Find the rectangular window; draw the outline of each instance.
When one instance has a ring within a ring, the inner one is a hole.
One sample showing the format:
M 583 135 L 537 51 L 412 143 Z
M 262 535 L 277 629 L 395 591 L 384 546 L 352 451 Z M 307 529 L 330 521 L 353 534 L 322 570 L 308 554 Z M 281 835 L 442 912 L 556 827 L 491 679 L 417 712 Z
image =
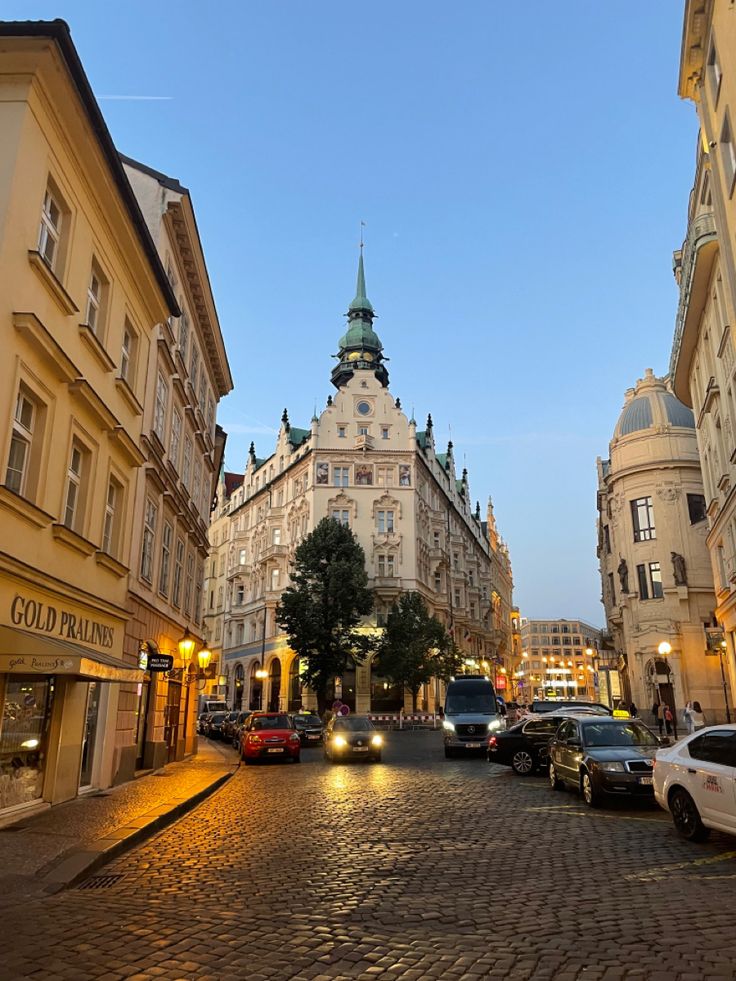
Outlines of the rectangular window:
M 153 579 L 153 562 L 157 517 L 157 507 L 151 499 L 147 497 L 145 505 L 143 537 L 141 557 L 141 568 L 140 572 L 141 578 L 147 582 L 152 583 Z
M 391 466 L 379 466 L 376 468 L 377 480 L 377 485 L 380 486 L 390 487 L 394 486 L 395 480 L 395 468 Z
M 84 504 L 84 482 L 88 468 L 88 453 L 77 440 L 73 440 L 67 474 L 64 514 L 64 524 L 69 528 L 81 534 Z
M 159 592 L 164 596 L 168 596 L 169 590 L 170 578 L 171 551 L 173 539 L 173 529 L 170 522 L 165 521 L 163 526 L 160 569 L 159 580 Z
M 235 605 L 243 605 L 244 603 L 245 589 L 244 584 L 241 583 L 236 585 L 235 598 Z
M 272 528 L 272 545 L 281 545 L 281 528 Z
M 201 503 L 201 492 L 202 470 L 201 462 L 198 457 L 194 467 L 194 473 L 192 495 L 192 501 L 199 510 Z
M 607 554 L 611 554 L 610 530 L 608 525 L 605 525 L 603 529 L 604 533 L 604 541 L 605 549 Z
M 191 437 L 187 435 L 184 442 L 182 472 L 181 476 L 184 485 L 188 490 L 191 477 L 192 455 L 192 442 Z
M 102 551 L 113 556 L 117 554 L 119 542 L 119 512 L 122 494 L 122 486 L 111 476 L 108 485 L 103 528 Z
M 687 494 L 687 500 L 690 524 L 698 523 L 706 519 L 706 500 L 704 495 L 698 494 Z
M 191 609 L 192 595 L 194 580 L 194 557 L 191 551 L 187 554 L 186 563 L 186 570 L 184 590 L 184 595 L 183 612 L 187 615 L 191 615 L 192 611 Z
M 349 526 L 349 512 L 346 510 L 341 510 L 333 509 L 331 515 L 332 518 L 342 524 L 342 525 Z
M 377 525 L 379 533 L 388 533 L 394 531 L 394 510 L 379 510 L 377 513 Z
M 707 61 L 707 74 L 712 90 L 714 103 L 717 103 L 721 83 L 722 75 L 716 48 L 714 43 L 712 43 L 710 49 Z
M 358 434 L 361 435 L 369 435 L 369 427 L 365 426 L 359 426 L 358 429 Z
M 736 150 L 734 146 L 733 135 L 731 128 L 729 112 L 726 112 L 723 122 L 720 139 L 724 174 L 727 192 L 731 195 L 736 177 Z
M 168 394 L 168 386 L 164 377 L 163 373 L 159 371 L 157 377 L 155 400 L 153 429 L 155 433 L 163 444 Z
M 171 427 L 169 446 L 169 458 L 177 470 L 179 469 L 179 459 L 182 423 L 182 415 L 178 409 L 174 408 L 172 412 Z
M 242 547 L 239 551 L 239 560 L 238 565 L 246 565 L 246 549 Z M 222 571 L 224 572 L 224 568 Z
M 333 485 L 339 487 L 345 487 L 349 486 L 349 467 L 334 466 L 333 469 Z
M 346 427 L 344 426 L 338 426 L 338 438 L 346 438 Z
M 651 589 L 651 594 L 652 598 L 663 598 L 663 589 L 660 565 L 660 562 L 654 562 L 649 564 L 649 570 Z
M 611 605 L 615 605 L 616 601 L 615 587 L 614 582 L 614 574 L 609 572 L 608 577 L 609 593 Z
M 47 188 L 43 203 L 39 236 L 38 251 L 50 268 L 54 271 L 58 258 L 63 214 L 60 200 L 56 194 L 51 188 Z
M 442 577 L 440 573 L 435 573 L 434 578 L 434 587 L 436 592 L 442 592 Z
M 653 540 L 656 538 L 654 519 L 654 515 L 651 496 L 630 501 L 634 534 L 634 541 L 639 542 Z
M 273 569 L 271 572 L 271 591 L 277 591 L 279 587 L 280 571 L 279 569 Z
M 178 538 L 176 543 L 174 563 L 174 572 L 172 594 L 172 601 L 174 605 L 178 607 L 180 605 L 181 587 L 183 575 L 184 549 L 184 539 Z
M 182 308 L 182 313 L 179 322 L 179 350 L 184 363 L 186 364 L 188 355 L 189 337 L 189 322 L 187 313 Z
M 93 259 L 87 293 L 85 322 L 95 333 L 99 337 L 104 336 L 105 302 L 108 284 L 97 262 Z
M 199 393 L 199 400 L 198 405 L 203 418 L 205 417 L 206 407 L 207 390 L 206 373 L 204 364 L 202 364 L 200 372 Z
M 36 404 L 21 390 L 17 395 L 5 482 L 7 488 L 19 495 L 24 495 L 26 491 L 27 480 L 36 415 Z
M 121 352 L 120 376 L 132 388 L 134 387 L 137 350 L 137 335 L 127 319 L 124 324 Z
M 215 426 L 215 417 L 214 402 L 212 396 L 209 396 L 207 402 L 207 409 L 206 420 L 209 434 L 213 437 Z
M 389 428 L 387 427 L 382 427 L 381 429 L 381 433 L 382 439 L 389 439 Z
M 196 345 L 193 341 L 191 352 L 190 369 L 189 373 L 191 385 L 193 386 L 196 396 L 199 372 L 199 353 Z

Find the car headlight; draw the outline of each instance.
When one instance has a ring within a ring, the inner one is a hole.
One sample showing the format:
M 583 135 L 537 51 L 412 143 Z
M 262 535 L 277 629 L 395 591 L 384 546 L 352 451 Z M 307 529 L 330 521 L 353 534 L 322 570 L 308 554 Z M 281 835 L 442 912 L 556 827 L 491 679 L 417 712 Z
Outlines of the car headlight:
M 454 732 L 455 728 L 454 724 L 446 719 L 444 719 L 442 725 L 443 723 L 443 728 Z
M 502 720 L 496 719 L 489 722 L 488 727 L 488 731 L 495 731 L 501 729 L 503 726 Z
M 371 739 L 371 744 L 374 746 L 378 746 L 382 745 L 382 737 L 379 735 L 374 735 Z
M 344 737 L 339 735 L 333 738 L 333 746 L 339 748 L 343 748 L 347 746 L 347 742 Z
M 598 764 L 599 768 L 603 771 L 610 772 L 625 772 L 625 767 L 623 763 L 619 762 L 615 762 L 603 762 Z

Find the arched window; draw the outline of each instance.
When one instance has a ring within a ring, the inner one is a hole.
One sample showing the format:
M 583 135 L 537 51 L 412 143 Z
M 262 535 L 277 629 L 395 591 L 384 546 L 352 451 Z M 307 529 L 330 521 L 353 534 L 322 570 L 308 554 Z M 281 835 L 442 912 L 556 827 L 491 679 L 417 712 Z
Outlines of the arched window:
M 233 709 L 237 711 L 241 710 L 245 683 L 245 673 L 242 664 L 237 664 L 234 673 L 234 682 Z
M 289 672 L 288 695 L 288 711 L 299 711 L 302 707 L 302 696 L 300 672 L 300 659 L 296 655 L 292 660 Z
M 271 663 L 269 675 L 269 688 L 268 711 L 275 712 L 279 711 L 280 705 L 281 683 L 281 662 L 276 656 Z
M 249 707 L 250 711 L 260 711 L 262 704 L 262 684 L 261 679 L 257 678 L 256 675 L 260 668 L 260 663 L 256 660 L 251 664 L 249 692 L 250 690 Z

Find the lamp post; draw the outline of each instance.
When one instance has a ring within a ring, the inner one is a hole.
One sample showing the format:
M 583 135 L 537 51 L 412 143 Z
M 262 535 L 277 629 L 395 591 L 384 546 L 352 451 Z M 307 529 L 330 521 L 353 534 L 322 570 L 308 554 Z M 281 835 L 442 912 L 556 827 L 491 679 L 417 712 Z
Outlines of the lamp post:
M 662 641 L 658 646 L 658 653 L 663 657 L 664 661 L 666 677 L 669 679 L 671 674 L 669 665 L 667 659 L 672 650 L 671 645 L 666 641 Z M 659 679 L 659 673 L 657 670 L 657 691 L 658 703 L 662 705 L 661 689 Z M 673 711 L 673 729 L 675 738 L 677 738 L 676 711 Z M 666 719 L 665 720 L 665 733 L 667 732 Z M 673 701 L 674 699 L 674 689 L 673 691 Z
M 726 715 L 726 720 L 729 724 L 731 721 L 731 717 L 727 692 L 727 685 L 723 661 L 725 653 L 727 649 L 727 643 L 724 637 L 719 646 L 719 657 L 722 682 Z
M 202 679 L 204 683 L 201 689 L 205 687 L 207 679 L 205 675 L 213 655 L 206 645 L 200 649 L 197 655 L 199 670 L 192 671 L 192 659 L 196 645 L 196 641 L 187 627 L 183 636 L 178 643 L 179 656 L 182 662 L 182 680 L 185 685 L 184 749 L 185 754 L 187 749 L 189 717 L 190 685 L 192 681 Z

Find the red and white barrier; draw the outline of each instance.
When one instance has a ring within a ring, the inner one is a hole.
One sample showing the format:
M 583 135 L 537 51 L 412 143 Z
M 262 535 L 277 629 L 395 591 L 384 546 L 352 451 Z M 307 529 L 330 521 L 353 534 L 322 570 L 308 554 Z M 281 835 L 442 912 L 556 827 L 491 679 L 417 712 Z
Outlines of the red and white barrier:
M 405 722 L 425 724 L 431 723 L 433 728 L 437 728 L 439 716 L 435 714 L 409 714 L 400 713 L 391 715 L 371 714 L 368 716 L 371 721 L 376 722 L 386 722 L 396 724 L 402 729 Z

